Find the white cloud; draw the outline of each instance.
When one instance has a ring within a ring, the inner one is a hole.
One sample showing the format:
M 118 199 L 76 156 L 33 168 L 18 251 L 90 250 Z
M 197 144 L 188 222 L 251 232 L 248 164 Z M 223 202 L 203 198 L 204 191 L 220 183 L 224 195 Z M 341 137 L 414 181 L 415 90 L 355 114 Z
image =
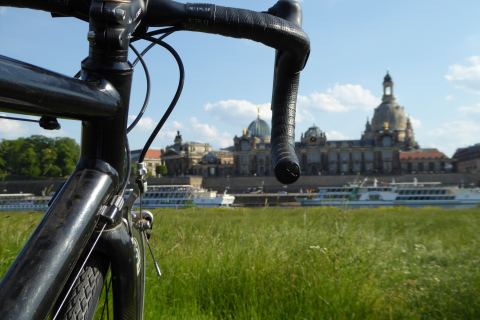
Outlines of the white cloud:
M 271 119 L 271 109 L 269 103 L 257 104 L 251 102 L 246 100 L 240 100 L 230 99 L 228 100 L 222 100 L 217 102 L 209 103 L 205 104 L 204 110 L 208 112 L 212 112 L 215 116 L 224 120 L 238 120 L 244 123 L 247 121 L 251 121 L 256 118 L 258 110 L 261 118 L 267 120 Z
M 380 99 L 372 94 L 370 90 L 364 88 L 360 85 L 350 84 L 336 84 L 333 88 L 329 88 L 324 92 L 314 92 L 307 96 L 303 96 L 299 97 L 299 108 L 311 108 L 315 110 L 319 110 L 329 112 L 346 112 L 354 110 L 372 110 L 380 103 Z
M 299 102 L 299 107 L 312 108 L 328 112 L 344 112 L 348 111 L 348 108 L 342 104 L 339 100 L 330 94 L 317 92 L 315 92 L 307 96 L 302 96 Z
M 446 79 L 458 87 L 477 93 L 480 93 L 480 56 L 473 56 L 468 59 L 468 64 L 466 65 L 454 64 L 450 66 L 448 72 L 445 76 Z
M 45 136 L 50 138 L 63 137 L 68 137 L 70 136 L 69 133 L 62 128 L 58 130 L 46 130 L 39 127 L 37 131 L 30 134 L 37 134 Z
M 134 130 L 147 131 L 152 131 L 156 127 L 157 123 L 154 119 L 149 117 L 143 116 L 137 124 L 134 129 Z M 129 115 L 128 119 L 129 117 L 130 122 L 133 122 L 135 120 L 136 116 L 137 115 Z
M 28 129 L 24 124 L 19 121 L 3 119 L 0 119 L 0 131 L 2 138 L 16 138 L 20 136 L 24 135 L 27 133 Z M 0 114 L 1 115 L 5 116 L 4 114 Z M 31 124 L 34 125 L 36 124 Z
M 447 122 L 428 132 L 429 139 L 428 140 L 427 147 L 435 147 L 451 155 L 458 148 L 467 146 L 476 143 L 478 143 L 480 134 L 480 127 L 476 122 L 468 120 L 454 120 L 456 121 Z
M 172 126 L 172 128 L 177 130 L 183 128 L 183 126 L 180 122 L 176 121 L 173 121 Z
M 480 114 L 480 103 L 477 104 L 472 106 L 463 106 L 458 108 L 458 111 L 463 114 L 467 115 Z
M 346 140 L 350 139 L 350 137 L 346 135 L 341 132 L 333 130 L 325 132 L 328 141 L 329 140 Z
M 452 101 L 456 98 L 452 95 L 447 95 L 445 98 L 446 101 Z
M 414 130 L 420 128 L 422 125 L 422 123 L 420 119 L 415 118 L 411 116 L 409 116 L 409 118 L 413 127 Z
M 337 84 L 323 92 L 314 92 L 305 96 L 299 94 L 296 113 L 296 123 L 315 122 L 315 114 L 320 111 L 333 113 L 346 112 L 354 110 L 371 110 L 377 106 L 380 102 L 379 98 L 374 96 L 371 92 L 360 85 L 348 84 Z M 268 122 L 271 121 L 272 112 L 269 103 L 256 103 L 245 100 L 241 100 L 230 99 L 216 102 L 210 102 L 205 105 L 204 110 L 212 115 L 217 120 L 233 124 L 238 128 L 243 128 L 251 121 L 256 118 L 259 108 L 260 117 Z
M 213 126 L 205 123 L 200 122 L 197 118 L 193 117 L 190 120 L 190 126 L 189 130 L 191 130 L 189 136 L 195 136 L 198 142 L 204 142 L 212 144 L 214 146 L 218 146 L 224 148 L 233 145 L 233 137 L 230 133 L 224 132 L 219 132 L 219 130 Z
M 0 119 L 0 139 L 4 138 L 7 139 L 13 139 L 35 135 L 41 135 L 52 138 L 59 137 L 66 137 L 70 136 L 69 132 L 64 129 L 64 125 L 61 118 L 59 121 L 62 127 L 62 128 L 58 130 L 46 130 L 40 127 L 37 123 L 27 122 L 23 122 L 14 120 Z M 39 119 L 39 117 L 23 115 L 20 116 L 23 118 L 37 120 Z M 6 115 L 1 113 L 0 113 L 0 115 Z

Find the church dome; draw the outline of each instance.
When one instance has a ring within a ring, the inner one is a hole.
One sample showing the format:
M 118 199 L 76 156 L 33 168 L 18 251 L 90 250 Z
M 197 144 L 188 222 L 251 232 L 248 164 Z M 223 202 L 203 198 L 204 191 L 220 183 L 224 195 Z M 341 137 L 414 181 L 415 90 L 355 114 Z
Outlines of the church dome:
M 405 130 L 407 127 L 407 117 L 405 113 L 404 108 L 397 103 L 393 100 L 394 101 L 385 101 L 376 108 L 374 114 L 372 121 L 372 127 L 374 131 L 378 131 L 386 129 L 395 130 Z
M 205 164 L 214 164 L 219 163 L 219 160 L 217 156 L 214 152 L 209 152 L 203 156 L 201 162 Z
M 393 93 L 393 82 L 391 76 L 387 73 L 384 79 L 383 85 L 384 89 L 384 93 L 382 99 L 382 103 L 375 109 L 371 124 L 374 131 L 378 131 L 388 129 L 393 131 L 398 130 L 405 130 L 407 127 L 407 117 L 404 108 L 397 103 L 395 97 Z
M 308 130 L 304 133 L 305 138 L 319 138 L 321 137 L 323 133 L 320 129 L 320 128 L 314 125 L 312 127 L 308 128 Z
M 248 127 L 248 135 L 251 137 L 256 137 L 263 138 L 270 137 L 270 128 L 266 121 L 263 120 L 258 117 L 256 120 L 252 121 Z

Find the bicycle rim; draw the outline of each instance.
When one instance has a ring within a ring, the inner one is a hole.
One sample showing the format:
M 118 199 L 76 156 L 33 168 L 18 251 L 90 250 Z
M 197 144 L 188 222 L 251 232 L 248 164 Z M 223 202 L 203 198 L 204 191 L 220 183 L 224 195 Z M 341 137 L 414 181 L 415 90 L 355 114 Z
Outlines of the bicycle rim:
M 102 292 L 102 288 L 107 287 L 108 279 L 107 275 L 109 267 L 109 262 L 106 256 L 96 253 L 91 255 L 87 262 L 80 272 L 79 276 L 60 311 L 56 319 L 59 320 L 90 320 L 94 318 L 97 307 L 103 301 L 99 301 Z M 60 297 L 64 297 L 63 293 Z

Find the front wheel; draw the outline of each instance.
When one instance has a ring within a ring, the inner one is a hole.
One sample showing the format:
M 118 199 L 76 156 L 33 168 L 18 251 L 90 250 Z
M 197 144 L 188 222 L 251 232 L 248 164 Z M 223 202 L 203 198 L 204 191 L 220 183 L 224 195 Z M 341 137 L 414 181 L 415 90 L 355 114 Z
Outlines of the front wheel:
M 67 320 L 88 320 L 93 319 L 98 302 L 107 273 L 109 265 L 108 258 L 98 253 L 94 253 L 90 257 L 81 271 L 79 276 L 61 309 L 56 319 Z

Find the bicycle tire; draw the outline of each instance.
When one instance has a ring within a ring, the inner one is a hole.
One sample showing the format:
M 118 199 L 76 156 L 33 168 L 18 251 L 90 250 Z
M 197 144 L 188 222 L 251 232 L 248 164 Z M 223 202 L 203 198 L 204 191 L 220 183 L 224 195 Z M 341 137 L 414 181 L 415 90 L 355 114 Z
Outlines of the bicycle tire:
M 59 313 L 57 319 L 66 320 L 90 320 L 94 317 L 98 302 L 109 267 L 109 261 L 105 256 L 98 254 L 93 254 L 82 269 L 79 276 Z

